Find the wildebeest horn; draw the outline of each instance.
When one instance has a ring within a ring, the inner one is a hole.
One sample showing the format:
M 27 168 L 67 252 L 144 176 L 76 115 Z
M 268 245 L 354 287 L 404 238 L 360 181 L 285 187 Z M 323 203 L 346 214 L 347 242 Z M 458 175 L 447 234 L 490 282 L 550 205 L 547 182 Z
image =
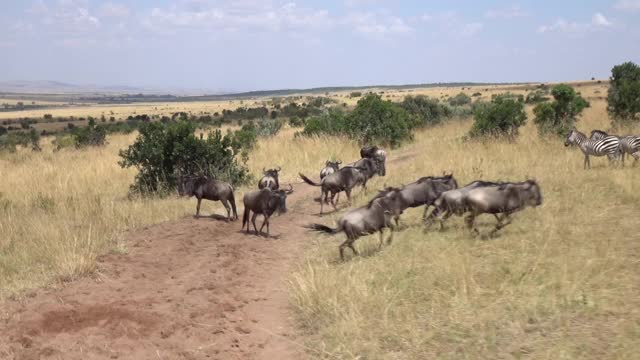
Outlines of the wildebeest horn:
M 263 166 L 263 173 L 267 171 L 266 170 Z
M 342 162 L 343 161 L 339 160 L 336 162 L 338 165 L 342 164 Z
M 274 169 L 278 172 L 282 171 L 281 170 L 281 167 L 279 166 L 276 167 L 278 168 Z
M 289 189 L 284 192 L 288 194 L 294 193 L 293 192 L 293 188 L 291 184 L 289 184 Z

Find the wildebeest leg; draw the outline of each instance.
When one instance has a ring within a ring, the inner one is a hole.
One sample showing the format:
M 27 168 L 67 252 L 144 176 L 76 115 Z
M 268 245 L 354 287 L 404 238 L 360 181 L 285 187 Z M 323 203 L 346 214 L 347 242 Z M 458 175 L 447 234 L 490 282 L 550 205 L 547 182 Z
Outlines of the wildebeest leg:
M 510 214 L 503 214 L 505 215 L 501 218 L 500 218 L 496 215 L 495 215 L 498 220 L 498 222 L 495 227 L 494 230 L 491 231 L 489 235 L 491 236 L 495 234 L 496 232 L 510 224 L 511 224 L 511 221 Z M 503 223 L 503 222 L 505 219 L 509 221 L 505 223 Z
M 264 218 L 264 220 L 260 229 L 260 233 L 262 233 L 263 229 L 265 226 L 266 224 L 267 230 L 267 238 L 269 235 L 269 216 L 265 215 Z
M 381 229 L 379 233 L 379 241 L 380 239 L 378 249 L 379 250 L 382 248 L 383 244 L 384 237 L 383 234 L 383 229 Z
M 345 190 L 347 198 L 348 204 L 351 205 L 351 189 L 346 189 L 348 190 Z
M 337 211 L 337 197 L 339 197 L 339 192 L 337 193 L 332 192 L 331 195 L 331 203 L 334 210 L 335 211 Z M 335 202 L 334 200 L 335 198 Z
M 396 216 L 394 216 L 394 218 L 396 226 L 399 226 L 399 218 L 400 216 L 398 215 Z
M 476 215 L 475 213 L 472 213 L 465 217 L 465 222 L 467 226 L 467 227 L 472 233 L 473 234 L 479 234 L 479 231 L 474 227 L 474 223 Z
M 198 197 L 197 200 L 196 218 L 199 218 L 200 214 L 200 210 L 202 198 Z
M 321 200 L 320 204 L 321 202 L 320 216 L 322 216 L 323 212 L 324 201 L 323 203 L 322 198 L 322 194 L 321 196 Z M 324 196 L 328 195 L 328 190 L 326 193 L 323 189 L 323 193 L 326 195 Z
M 444 230 L 444 223 L 448 218 L 452 216 L 453 213 L 451 211 L 447 210 L 444 215 L 440 220 L 440 230 Z
M 259 233 L 256 224 L 256 219 L 258 215 L 259 214 L 254 212 L 253 217 L 252 215 L 251 221 L 253 225 L 255 232 L 256 235 L 260 234 Z
M 221 200 L 221 201 L 227 212 L 227 222 L 230 221 L 231 221 L 231 209 L 229 204 L 227 200 L 225 199 Z M 212 214 L 212 218 L 214 215 L 215 214 Z
M 354 255 L 357 256 L 360 254 L 358 252 L 353 245 L 355 240 L 356 239 L 353 239 L 348 241 L 348 247 L 352 250 Z
M 392 227 L 388 228 L 390 229 L 390 234 L 388 239 L 387 240 L 387 245 L 390 245 L 392 243 L 393 239 L 394 231 L 395 229 Z M 382 233 L 382 230 L 381 231 Z

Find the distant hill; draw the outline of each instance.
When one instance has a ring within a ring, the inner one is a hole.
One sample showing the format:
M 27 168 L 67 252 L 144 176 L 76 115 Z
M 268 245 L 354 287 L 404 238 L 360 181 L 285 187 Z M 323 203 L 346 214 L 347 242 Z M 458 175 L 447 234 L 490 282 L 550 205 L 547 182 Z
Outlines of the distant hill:
M 48 80 L 32 81 L 17 80 L 15 81 L 0 81 L 0 93 L 40 94 L 65 94 L 88 95 L 103 95 L 126 94 L 165 94 L 170 93 L 183 96 L 187 95 L 190 96 L 210 93 L 210 91 L 193 89 L 194 90 L 170 88 L 161 89 L 149 87 L 119 86 L 80 85 Z

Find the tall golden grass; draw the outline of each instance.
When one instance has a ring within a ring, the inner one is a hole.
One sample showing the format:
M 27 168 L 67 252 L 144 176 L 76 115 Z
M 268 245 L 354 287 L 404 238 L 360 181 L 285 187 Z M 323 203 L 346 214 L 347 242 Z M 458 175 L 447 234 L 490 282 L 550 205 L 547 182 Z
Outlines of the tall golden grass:
M 408 154 L 414 156 L 388 165 L 388 177 L 376 179 L 373 185 L 410 183 L 420 176 L 439 175 L 443 170 L 452 171 L 461 184 L 478 179 L 518 181 L 534 176 L 540 183 L 544 198 L 543 206 L 516 214 L 513 224 L 503 229 L 497 238 L 486 240 L 471 237 L 460 218 L 451 218 L 445 231 L 424 232 L 420 219 L 422 209 L 408 210 L 402 218 L 403 229 L 395 235 L 393 244 L 377 252 L 377 235 L 361 239 L 356 243 L 362 255 L 343 262 L 339 260 L 337 245 L 344 239 L 344 235 L 333 238 L 318 236 L 307 256 L 290 278 L 290 297 L 310 348 L 317 350 L 311 356 L 332 359 L 486 359 L 509 358 L 562 359 L 635 359 L 640 349 L 640 234 L 640 168 L 608 168 L 606 158 L 593 158 L 594 169 L 585 172 L 582 167 L 582 155 L 577 148 L 564 148 L 562 139 L 540 139 L 530 119 L 516 143 L 486 142 L 463 142 L 459 139 L 472 125 L 468 120 L 418 132 L 415 143 L 399 151 L 401 158 Z M 608 126 L 605 102 L 593 102 L 578 125 L 584 131 Z M 491 216 L 480 217 L 480 228 L 486 234 L 496 221 Z M 317 221 L 333 225 L 338 214 Z
M 195 210 L 194 201 L 176 197 L 144 199 L 128 199 L 128 189 L 135 176 L 135 169 L 120 169 L 118 151 L 132 143 L 136 134 L 109 136 L 107 147 L 82 150 L 65 150 L 54 152 L 50 142 L 45 143 L 43 153 L 33 153 L 26 149 L 13 154 L 0 154 L 0 260 L 0 299 L 34 288 L 76 278 L 94 272 L 96 256 L 111 251 L 126 251 L 126 244 L 122 241 L 126 231 L 142 226 L 174 219 L 193 214 Z M 295 139 L 293 129 L 284 129 L 278 136 L 268 139 L 261 139 L 248 164 L 254 178 L 260 176 L 262 167 L 282 166 L 282 183 L 297 181 L 297 172 L 302 170 L 314 175 L 324 163 L 326 154 L 352 154 L 356 156 L 358 152 L 357 145 L 342 139 Z M 213 211 L 223 213 L 220 203 L 204 202 L 203 213 Z M 241 201 L 243 189 L 238 189 L 237 201 Z

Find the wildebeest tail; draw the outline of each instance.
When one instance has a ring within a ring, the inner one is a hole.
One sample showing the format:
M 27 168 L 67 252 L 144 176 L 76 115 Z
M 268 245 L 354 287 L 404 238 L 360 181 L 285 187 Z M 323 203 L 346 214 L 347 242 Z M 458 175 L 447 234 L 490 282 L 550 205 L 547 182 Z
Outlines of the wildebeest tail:
M 323 185 L 321 183 L 317 183 L 307 177 L 301 173 L 299 173 L 299 175 L 305 183 L 306 183 L 313 186 L 317 186 L 318 187 Z
M 248 229 L 249 229 L 249 216 L 250 210 L 246 205 L 245 203 L 245 207 L 243 215 L 242 225 L 242 229 L 244 229 L 246 223 Z
M 232 188 L 230 195 L 229 201 L 230 201 L 233 213 L 235 219 L 238 219 L 238 217 L 236 205 L 234 193 Z
M 327 233 L 328 234 L 333 235 L 338 233 L 342 230 L 338 228 L 333 228 L 320 224 L 310 224 L 303 227 L 314 231 Z

